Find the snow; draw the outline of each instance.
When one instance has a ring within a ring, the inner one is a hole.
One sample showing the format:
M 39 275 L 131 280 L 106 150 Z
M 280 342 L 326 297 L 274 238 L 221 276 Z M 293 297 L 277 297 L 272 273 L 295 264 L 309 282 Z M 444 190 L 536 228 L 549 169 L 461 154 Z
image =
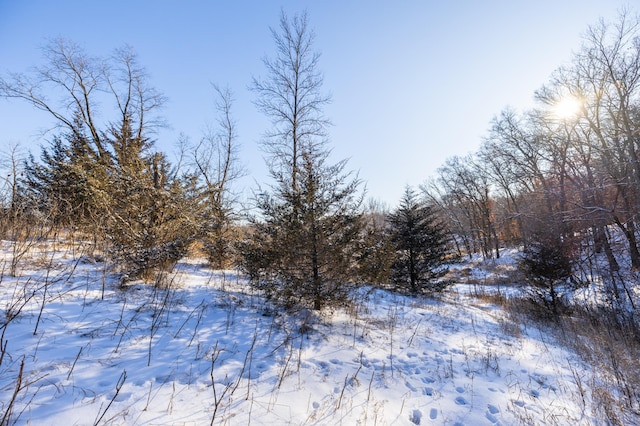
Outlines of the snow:
M 590 374 L 573 353 L 556 344 L 551 336 L 533 326 L 514 326 L 499 307 L 474 296 L 467 284 L 458 284 L 436 299 L 407 297 L 380 290 L 362 288 L 350 309 L 291 315 L 277 313 L 234 271 L 209 271 L 199 259 L 184 260 L 169 278 L 169 290 L 136 283 L 123 289 L 104 264 L 79 254 L 78 248 L 42 246 L 25 256 L 14 278 L 7 274 L 12 244 L 4 241 L 0 254 L 4 272 L 0 286 L 0 307 L 3 311 L 2 346 L 4 355 L 0 367 L 0 398 L 3 414 L 11 404 L 10 419 L 18 424 L 83 425 L 87 424 L 172 425 L 226 424 L 233 425 L 429 425 L 592 424 L 591 407 L 580 391 L 580 378 Z

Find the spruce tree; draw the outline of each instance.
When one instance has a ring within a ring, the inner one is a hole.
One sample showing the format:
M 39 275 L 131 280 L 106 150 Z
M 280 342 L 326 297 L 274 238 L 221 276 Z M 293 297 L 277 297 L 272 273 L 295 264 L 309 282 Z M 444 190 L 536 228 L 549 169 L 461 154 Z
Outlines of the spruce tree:
M 441 279 L 446 273 L 452 258 L 448 245 L 449 238 L 444 225 L 438 218 L 434 209 L 423 201 L 418 199 L 411 188 L 407 187 L 398 208 L 387 216 L 389 227 L 389 236 L 395 248 L 395 260 L 391 267 L 391 279 L 398 289 L 408 290 L 414 294 L 427 291 L 441 290 L 446 284 Z
M 28 199 L 30 203 L 41 217 L 46 217 L 54 228 L 62 228 L 71 227 L 82 230 L 95 230 L 95 220 L 97 208 L 95 194 L 92 187 L 96 180 L 104 180 L 104 168 L 91 159 L 87 151 L 82 149 L 84 142 L 80 133 L 75 134 L 70 132 L 60 137 L 55 137 L 48 147 L 42 147 L 39 162 L 31 154 L 25 164 L 24 176 L 21 183 L 21 194 L 24 199 Z

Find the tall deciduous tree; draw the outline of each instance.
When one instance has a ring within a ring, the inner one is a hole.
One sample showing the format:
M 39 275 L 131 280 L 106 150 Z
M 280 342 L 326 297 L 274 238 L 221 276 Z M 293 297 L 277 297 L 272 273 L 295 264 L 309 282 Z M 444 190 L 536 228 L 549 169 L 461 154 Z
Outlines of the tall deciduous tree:
M 309 28 L 306 14 L 290 20 L 282 13 L 279 32 L 272 30 L 277 52 L 275 59 L 264 59 L 268 77 L 264 80 L 254 79 L 253 87 L 258 97 L 256 103 L 259 109 L 272 119 L 273 129 L 267 133 L 264 145 L 267 152 L 270 173 L 276 183 L 257 196 L 257 206 L 262 216 L 254 219 L 251 237 L 243 247 L 245 269 L 249 272 L 254 284 L 262 288 L 275 299 L 291 308 L 306 307 L 318 310 L 326 305 L 346 302 L 346 285 L 353 278 L 354 254 L 360 227 L 360 198 L 358 192 L 359 180 L 345 171 L 346 161 L 330 164 L 326 128 L 329 122 L 322 114 L 322 108 L 330 99 L 321 92 L 322 78 L 317 69 L 319 55 L 312 50 L 313 34 Z
M 602 21 L 588 29 L 583 47 L 576 53 L 571 64 L 558 70 L 550 83 L 536 94 L 543 103 L 551 106 L 561 100 L 564 95 L 569 94 L 581 100 L 581 109 L 575 118 L 584 143 L 589 143 L 590 162 L 597 166 L 597 172 L 602 174 L 607 189 L 612 188 L 615 194 L 605 206 L 584 203 L 582 207 L 587 213 L 596 215 L 603 211 L 609 211 L 607 219 L 616 224 L 627 240 L 629 257 L 634 268 L 640 268 L 640 244 L 638 240 L 638 215 L 640 211 L 640 122 L 639 118 L 640 105 L 640 17 L 629 12 L 622 12 L 618 21 L 612 24 Z
M 485 257 L 491 257 L 495 253 L 496 258 L 500 256 L 490 194 L 490 187 L 486 174 L 479 163 L 470 156 L 465 158 L 455 157 L 448 159 L 445 165 L 438 169 L 439 176 L 432 186 L 422 187 L 428 195 L 442 205 L 448 205 L 446 210 L 451 217 L 452 224 L 455 223 L 457 228 L 456 232 L 462 239 L 468 251 L 480 249 Z M 444 196 L 437 200 L 438 191 Z
M 259 110 L 271 119 L 273 126 L 267 133 L 263 147 L 270 157 L 270 167 L 274 174 L 287 173 L 293 190 L 297 192 L 303 152 L 313 149 L 316 144 L 323 144 L 326 139 L 328 126 L 330 122 L 323 114 L 323 108 L 330 102 L 330 97 L 321 91 L 323 78 L 318 69 L 320 54 L 312 49 L 315 35 L 309 27 L 306 13 L 289 19 L 283 11 L 280 18 L 279 30 L 270 29 L 277 49 L 275 58 L 267 58 L 263 60 L 268 76 L 264 79 L 254 78 L 252 88 L 257 95 L 256 104 Z

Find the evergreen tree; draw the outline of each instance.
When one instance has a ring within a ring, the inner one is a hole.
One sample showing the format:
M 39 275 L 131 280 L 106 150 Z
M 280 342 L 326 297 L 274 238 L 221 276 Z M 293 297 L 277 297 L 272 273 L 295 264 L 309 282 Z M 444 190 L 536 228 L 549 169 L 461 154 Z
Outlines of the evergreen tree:
M 138 65 L 136 55 L 128 48 L 116 50 L 109 61 L 90 58 L 78 45 L 58 39 L 45 50 L 51 66 L 34 71 L 43 78 L 33 79 L 17 75 L 13 82 L 0 81 L 0 95 L 23 99 L 35 107 L 51 114 L 68 133 L 43 151 L 40 163 L 31 158 L 27 165 L 24 194 L 37 205 L 35 212 L 58 228 L 79 228 L 93 233 L 95 238 L 112 244 L 108 251 L 125 277 L 153 279 L 157 270 L 169 268 L 183 255 L 197 232 L 195 217 L 198 205 L 193 199 L 190 179 L 176 176 L 163 154 L 152 152 L 153 140 L 149 137 L 159 123 L 154 120 L 155 112 L 164 104 L 164 97 L 147 84 L 146 72 Z M 99 104 L 113 107 L 108 115 L 115 119 L 105 124 L 95 113 Z M 61 94 L 61 99 L 49 101 L 49 93 Z
M 419 200 L 411 188 L 407 186 L 399 207 L 387 217 L 389 225 L 389 236 L 395 247 L 396 258 L 391 268 L 391 279 L 399 289 L 406 289 L 415 294 L 424 291 L 441 290 L 445 284 L 441 279 L 448 270 L 446 266 L 452 258 L 448 245 L 449 238 L 444 225 L 438 218 L 434 209 L 423 201 Z
M 274 300 L 291 309 L 306 307 L 318 310 L 327 305 L 339 305 L 347 302 L 349 286 L 356 276 L 355 259 L 358 238 L 361 228 L 360 198 L 357 194 L 359 181 L 344 173 L 345 161 L 330 165 L 326 164 L 328 151 L 303 154 L 298 182 L 298 190 L 294 192 L 287 174 L 276 177 L 277 182 L 272 188 L 272 193 L 263 193 L 258 196 L 258 205 L 262 218 L 252 220 L 253 229 L 242 250 L 244 257 L 243 266 L 250 276 L 254 285 L 264 290 Z
M 47 220 L 55 228 L 72 228 L 97 233 L 96 219 L 99 215 L 95 187 L 95 183 L 105 180 L 105 166 L 92 158 L 80 130 L 77 133 L 70 132 L 60 137 L 54 138 L 49 147 L 42 147 L 39 162 L 31 154 L 25 163 L 24 176 L 21 182 L 20 194 L 23 200 L 27 200 L 34 213 Z
M 547 308 L 555 315 L 559 315 L 562 302 L 563 292 L 570 288 L 574 288 L 577 284 L 572 282 L 573 268 L 572 242 L 567 233 L 562 233 L 560 229 L 561 225 L 557 225 L 553 221 L 540 219 L 545 217 L 541 212 L 539 217 L 531 220 L 530 238 L 529 242 L 522 252 L 519 261 L 519 268 L 524 274 L 527 281 L 531 286 L 529 290 L 535 302 Z
M 275 300 L 290 308 L 308 307 L 318 310 L 327 305 L 345 303 L 347 299 L 347 285 L 354 277 L 355 252 L 361 224 L 360 215 L 361 198 L 357 195 L 359 180 L 344 171 L 346 161 L 330 164 L 326 135 L 327 119 L 322 116 L 322 106 L 330 100 L 320 92 L 322 78 L 317 69 L 319 55 L 312 51 L 313 33 L 308 29 L 306 14 L 289 20 L 283 13 L 280 22 L 280 32 L 272 31 L 278 54 L 275 60 L 264 60 L 270 77 L 263 81 L 255 79 L 253 88 L 258 95 L 257 106 L 272 119 L 273 129 L 267 133 L 265 149 L 270 155 L 268 160 L 270 173 L 275 182 L 269 190 L 257 196 L 257 206 L 262 216 L 253 220 L 251 233 L 242 247 L 244 269 L 249 273 L 253 284 L 263 289 Z
M 171 167 L 162 154 L 151 152 L 151 143 L 132 131 L 126 118 L 118 128 L 112 126 L 108 136 L 103 136 L 109 153 L 98 156 L 80 136 L 81 132 L 69 133 L 63 138 L 56 138 L 49 147 L 43 148 L 40 161 L 30 157 L 27 163 L 21 196 L 33 206 L 33 213 L 45 218 L 56 229 L 77 229 L 93 234 L 95 240 L 99 239 L 111 244 L 109 252 L 126 279 L 154 280 L 156 270 L 170 269 L 177 260 L 183 256 L 196 233 L 195 217 L 198 205 L 189 198 L 188 181 L 170 174 Z
M 143 279 L 151 282 L 156 276 L 156 272 L 163 270 L 171 270 L 176 262 L 185 255 L 190 244 L 197 235 L 197 226 L 195 222 L 197 207 L 188 197 L 187 180 L 183 181 L 170 172 L 171 166 L 162 153 L 149 151 L 151 144 L 131 131 L 126 124 L 119 130 L 112 129 L 112 134 L 109 140 L 115 161 L 110 170 L 108 185 L 108 190 L 103 192 L 105 196 L 106 229 L 108 238 L 113 245 L 114 255 L 119 262 L 124 274 L 124 279 Z

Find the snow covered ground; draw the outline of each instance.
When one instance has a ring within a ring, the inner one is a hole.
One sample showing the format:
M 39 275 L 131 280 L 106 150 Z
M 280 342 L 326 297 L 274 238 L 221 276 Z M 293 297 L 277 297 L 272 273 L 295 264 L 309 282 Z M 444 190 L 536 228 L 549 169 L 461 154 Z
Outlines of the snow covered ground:
M 274 314 L 263 299 L 248 288 L 245 281 L 233 271 L 211 271 L 195 259 L 180 263 L 167 291 L 140 284 L 120 288 L 101 262 L 96 262 L 62 245 L 54 253 L 50 247 L 28 253 L 19 265 L 17 277 L 8 276 L 12 244 L 3 242 L 0 261 L 4 271 L 0 285 L 0 308 L 2 312 L 2 357 L 0 364 L 0 414 L 11 424 L 83 425 L 88 424 L 158 425 L 228 424 L 233 425 L 437 425 L 592 424 L 590 401 L 582 389 L 583 379 L 590 374 L 574 354 L 555 344 L 552 338 L 535 327 L 510 324 L 501 308 L 474 296 L 468 285 L 458 284 L 438 299 L 410 298 L 379 290 L 362 289 L 359 299 L 350 309 L 293 316 Z

